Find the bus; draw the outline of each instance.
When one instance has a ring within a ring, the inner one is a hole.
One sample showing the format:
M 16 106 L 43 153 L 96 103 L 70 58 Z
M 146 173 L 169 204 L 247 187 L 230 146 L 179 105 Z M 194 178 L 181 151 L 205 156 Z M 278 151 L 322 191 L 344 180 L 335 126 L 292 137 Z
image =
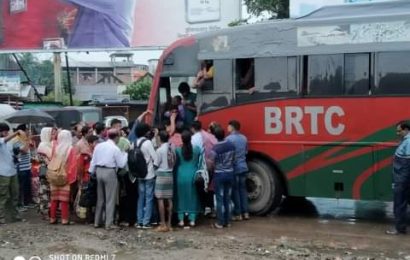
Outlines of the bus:
M 204 60 L 212 64 L 213 70 L 212 82 L 197 89 L 198 118 L 205 126 L 214 120 L 226 127 L 229 120 L 236 119 L 242 124 L 241 131 L 247 136 L 249 143 L 248 163 L 250 171 L 247 181 L 251 213 L 265 214 L 279 205 L 284 196 L 333 198 L 388 201 L 392 199 L 392 156 L 397 143 L 395 127 L 399 121 L 410 119 L 410 1 L 379 2 L 323 7 L 301 18 L 273 21 L 241 26 L 199 34 L 176 41 L 165 50 L 159 60 L 152 87 L 148 108 L 155 112 L 150 120 L 154 124 L 161 124 L 163 110 L 176 86 L 174 82 L 186 81 L 191 84 Z

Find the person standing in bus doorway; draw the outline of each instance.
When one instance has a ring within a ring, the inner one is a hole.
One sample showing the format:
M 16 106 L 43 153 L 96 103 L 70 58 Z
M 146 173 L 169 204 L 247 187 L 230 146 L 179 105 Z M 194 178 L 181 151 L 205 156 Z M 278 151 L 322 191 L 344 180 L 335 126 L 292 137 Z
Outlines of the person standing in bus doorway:
M 410 124 L 406 122 L 401 122 L 397 124 L 396 131 L 401 140 L 395 152 L 393 160 L 393 192 L 394 200 L 393 198 L 394 205 L 393 209 L 395 218 L 395 228 L 390 230 L 386 230 L 386 234 L 391 235 L 397 235 L 406 233 L 406 214 L 409 194 L 410 192 L 410 130 Z
M 241 221 L 242 219 L 249 220 L 248 201 L 248 196 L 246 188 L 246 181 L 248 173 L 249 172 L 246 160 L 246 156 L 248 151 L 248 143 L 247 139 L 244 135 L 240 133 L 240 123 L 236 120 L 231 120 L 228 124 L 227 130 L 229 134 L 226 139 L 232 143 L 235 147 L 234 174 L 234 180 L 232 193 L 232 197 L 234 204 L 234 212 L 233 221 Z
M 182 103 L 184 107 L 185 116 L 184 121 L 184 123 L 186 127 L 190 127 L 190 126 L 195 119 L 197 114 L 197 108 L 195 104 L 196 100 L 196 94 L 191 92 L 189 84 L 187 82 L 183 82 L 179 84 L 178 89 L 179 93 L 181 94 L 183 98 Z

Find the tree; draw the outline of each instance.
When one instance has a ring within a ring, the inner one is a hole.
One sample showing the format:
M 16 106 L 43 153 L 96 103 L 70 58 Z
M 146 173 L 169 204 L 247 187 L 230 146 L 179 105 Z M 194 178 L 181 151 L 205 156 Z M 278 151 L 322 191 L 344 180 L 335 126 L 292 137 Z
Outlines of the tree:
M 126 90 L 122 93 L 130 95 L 131 99 L 134 100 L 148 100 L 150 93 L 152 82 L 152 80 L 148 73 L 145 76 L 134 82 L 128 85 L 127 84 Z
M 289 0 L 244 0 L 245 5 L 247 6 L 248 12 L 254 15 L 258 16 L 264 11 L 268 12 L 271 17 L 269 18 L 272 19 L 278 18 L 277 19 L 289 18 Z

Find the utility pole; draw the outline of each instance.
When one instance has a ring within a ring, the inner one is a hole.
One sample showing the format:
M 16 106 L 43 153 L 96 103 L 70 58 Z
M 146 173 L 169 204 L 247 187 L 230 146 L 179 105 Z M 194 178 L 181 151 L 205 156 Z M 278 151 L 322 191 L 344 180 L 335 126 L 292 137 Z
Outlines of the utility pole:
M 70 106 L 71 106 L 75 105 L 73 103 L 72 88 L 71 83 L 70 71 L 68 57 L 67 51 L 66 53 L 65 51 L 66 67 L 67 78 L 68 84 L 69 98 L 70 102 Z
M 63 100 L 62 84 L 61 69 L 61 57 L 59 52 L 55 52 L 53 53 L 54 75 L 54 88 L 55 98 L 55 102 L 62 102 Z

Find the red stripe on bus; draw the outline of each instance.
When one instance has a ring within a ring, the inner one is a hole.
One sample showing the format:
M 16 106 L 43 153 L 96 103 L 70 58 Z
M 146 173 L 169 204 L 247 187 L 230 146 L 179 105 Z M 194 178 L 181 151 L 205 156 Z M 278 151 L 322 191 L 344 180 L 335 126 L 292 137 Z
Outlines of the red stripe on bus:
M 361 174 L 357 177 L 353 185 L 352 191 L 352 195 L 353 199 L 355 199 L 359 200 L 360 198 L 360 194 L 361 188 L 365 181 L 378 171 L 385 167 L 389 166 L 392 162 L 392 158 L 390 157 L 389 157 L 373 165 L 369 168 L 367 169 Z

